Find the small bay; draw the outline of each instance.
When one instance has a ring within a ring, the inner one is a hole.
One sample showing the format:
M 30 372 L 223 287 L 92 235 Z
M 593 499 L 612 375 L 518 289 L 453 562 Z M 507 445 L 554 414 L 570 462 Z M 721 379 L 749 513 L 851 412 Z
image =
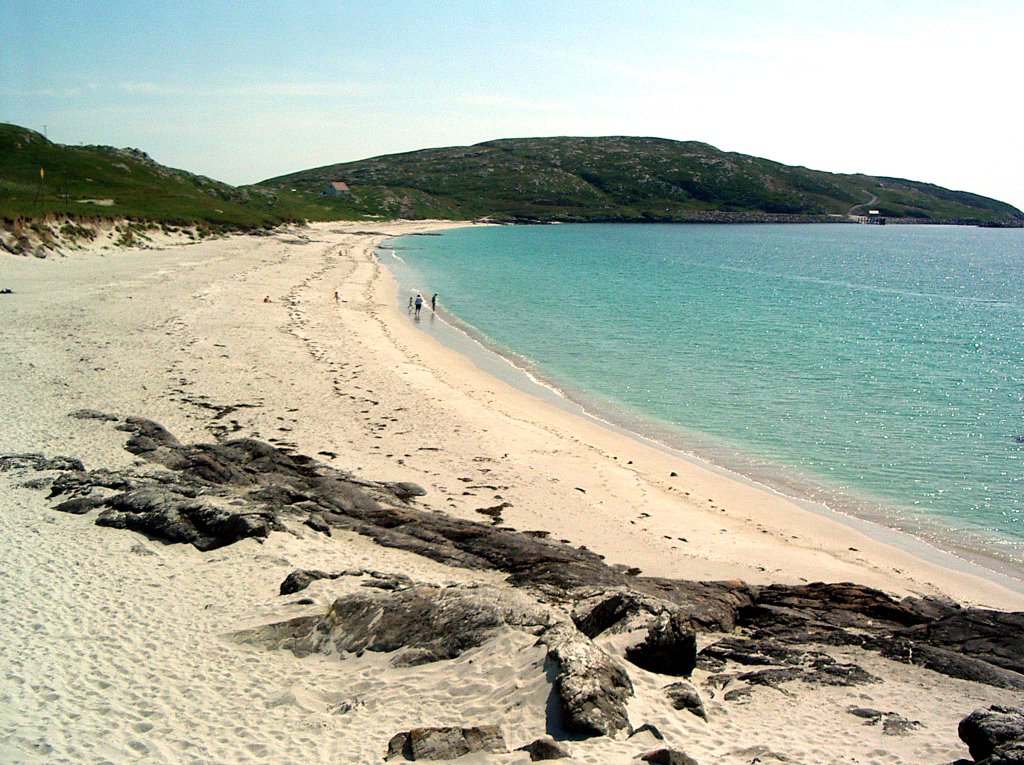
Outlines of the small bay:
M 1024 231 L 937 226 L 786 225 L 589 225 L 471 227 L 393 241 L 395 270 L 405 291 L 438 292 L 443 315 L 597 416 L 740 473 L 783 492 L 914 534 L 937 546 L 1019 576 L 1024 561 Z

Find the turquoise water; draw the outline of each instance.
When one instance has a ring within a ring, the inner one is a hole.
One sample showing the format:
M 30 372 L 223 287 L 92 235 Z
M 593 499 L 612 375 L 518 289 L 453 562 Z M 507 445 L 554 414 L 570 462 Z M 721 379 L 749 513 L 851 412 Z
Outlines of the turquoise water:
M 411 270 L 402 280 L 428 294 L 438 291 L 441 305 L 481 339 L 600 416 L 795 495 L 898 528 L 975 559 L 989 557 L 1020 566 L 1024 552 L 1024 231 L 954 227 L 858 226 L 564 225 L 459 229 L 438 236 L 408 237 L 395 242 L 396 253 Z

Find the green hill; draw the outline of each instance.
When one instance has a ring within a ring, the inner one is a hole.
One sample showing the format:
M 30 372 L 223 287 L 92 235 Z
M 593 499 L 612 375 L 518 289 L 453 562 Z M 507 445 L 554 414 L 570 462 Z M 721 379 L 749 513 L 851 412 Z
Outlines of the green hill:
M 345 213 L 305 196 L 258 187 L 238 188 L 204 177 L 158 164 L 142 151 L 104 146 L 69 146 L 50 142 L 39 133 L 19 126 L 0 123 L 0 218 L 55 216 L 125 218 L 182 224 L 201 224 L 215 228 L 256 228 L 305 219 L 337 219 Z
M 504 221 L 650 221 L 845 220 L 847 215 L 876 208 L 884 216 L 922 221 L 1015 226 L 1024 226 L 1024 213 L 1005 203 L 924 183 L 885 177 L 830 174 L 720 150 L 703 143 L 627 137 L 505 139 L 464 147 L 441 148 L 384 156 L 293 173 L 241 188 L 158 164 L 142 151 L 101 146 L 70 146 L 52 143 L 34 130 L 0 123 L 0 219 L 52 216 L 120 218 L 230 229 L 267 227 L 290 221 L 383 218 L 490 219 Z M 350 189 L 333 196 L 323 194 L 332 181 L 345 181 Z
M 500 139 L 466 147 L 430 149 L 326 166 L 269 179 L 261 186 L 319 196 L 331 181 L 345 181 L 351 189 L 339 196 L 351 212 L 396 217 L 491 218 L 497 220 L 573 221 L 655 221 L 791 219 L 826 220 L 874 209 L 886 217 L 942 222 L 1024 226 L 1024 213 L 1005 203 L 971 194 L 898 178 L 835 174 L 794 167 L 747 155 L 724 152 L 704 143 L 628 137 Z

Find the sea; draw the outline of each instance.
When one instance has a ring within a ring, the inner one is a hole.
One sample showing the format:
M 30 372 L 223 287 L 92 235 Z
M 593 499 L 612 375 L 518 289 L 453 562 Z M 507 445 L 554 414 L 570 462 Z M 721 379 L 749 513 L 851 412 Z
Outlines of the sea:
M 1019 581 L 1024 576 L 1024 230 L 945 226 L 568 224 L 543 226 L 479 226 L 390 240 L 378 254 L 399 278 L 401 306 L 413 293 L 438 294 L 438 315 L 426 311 L 419 324 L 494 372 L 495 357 L 508 361 L 542 395 L 555 395 L 608 423 L 831 512 L 907 537 Z

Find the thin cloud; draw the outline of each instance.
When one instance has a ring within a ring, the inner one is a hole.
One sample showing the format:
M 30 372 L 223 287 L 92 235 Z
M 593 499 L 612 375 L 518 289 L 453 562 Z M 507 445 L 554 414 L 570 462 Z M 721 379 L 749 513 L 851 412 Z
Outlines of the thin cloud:
M 0 88 L 0 95 L 10 97 L 29 98 L 33 97 L 54 98 L 69 98 L 81 96 L 85 91 L 83 88 L 76 87 L 70 88 L 60 88 L 45 87 L 41 88 L 28 89 L 8 88 Z
M 510 109 L 521 111 L 557 112 L 567 110 L 570 105 L 560 102 L 528 99 L 490 94 L 462 95 L 457 101 L 467 106 L 491 109 Z
M 293 98 L 342 98 L 366 95 L 370 90 L 368 86 L 356 82 L 263 82 L 229 87 L 227 91 L 240 95 Z
M 149 81 L 122 81 L 116 85 L 116 89 L 131 94 L 156 95 L 177 95 L 185 92 L 185 89 L 178 86 L 171 86 Z
M 343 82 L 262 82 L 211 87 L 197 86 L 140 80 L 126 80 L 114 83 L 91 82 L 84 86 L 66 87 L 0 88 L 0 94 L 10 97 L 72 98 L 87 94 L 118 93 L 133 96 L 179 96 L 187 93 L 195 96 L 220 97 L 227 95 L 242 97 L 293 98 L 347 98 L 367 95 L 370 91 L 369 86 L 357 83 Z

